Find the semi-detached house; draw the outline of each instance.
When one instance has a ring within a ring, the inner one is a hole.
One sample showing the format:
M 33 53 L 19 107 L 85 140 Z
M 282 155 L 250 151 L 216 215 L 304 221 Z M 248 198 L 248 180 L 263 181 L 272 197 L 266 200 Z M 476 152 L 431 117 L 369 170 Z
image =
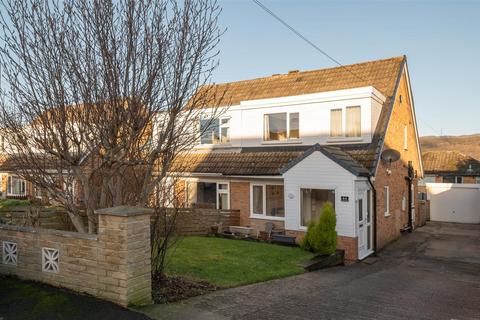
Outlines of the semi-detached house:
M 224 209 L 240 209 L 241 225 L 263 230 L 267 221 L 273 222 L 276 227 L 300 239 L 305 233 L 309 221 L 317 217 L 324 202 L 331 201 L 334 205 L 337 216 L 338 248 L 346 250 L 346 257 L 351 260 L 362 259 L 400 236 L 401 231 L 414 229 L 416 222 L 417 180 L 423 176 L 422 162 L 406 56 L 339 67 L 303 72 L 294 71 L 284 74 L 250 80 L 215 85 L 215 90 L 223 100 L 210 102 L 226 108 L 219 119 L 208 123 L 209 128 L 202 128 L 203 135 L 193 151 L 178 158 L 182 171 L 174 173 L 183 177 L 181 186 L 185 203 Z

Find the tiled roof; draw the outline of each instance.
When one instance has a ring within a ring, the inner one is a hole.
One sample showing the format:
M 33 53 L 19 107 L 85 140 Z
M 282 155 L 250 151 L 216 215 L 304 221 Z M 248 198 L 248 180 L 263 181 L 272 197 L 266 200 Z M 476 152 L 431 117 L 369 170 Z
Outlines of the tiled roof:
M 358 166 L 368 170 L 370 174 L 374 173 L 380 154 L 393 105 L 393 99 L 406 60 L 404 56 L 332 68 L 301 72 L 294 72 L 288 74 L 215 85 L 208 90 L 208 94 L 204 93 L 203 96 L 212 94 L 205 105 L 225 106 L 239 104 L 241 101 L 299 95 L 369 86 L 373 86 L 383 94 L 386 98 L 374 132 L 372 138 L 372 142 L 367 144 L 352 144 L 336 145 L 343 158 L 350 157 Z M 221 164 L 209 164 L 209 162 L 220 162 L 222 156 L 225 162 L 217 173 L 229 174 L 227 172 L 234 171 L 238 174 L 253 174 L 264 175 L 279 174 L 282 167 L 292 161 L 297 151 L 297 156 L 301 156 L 303 152 L 313 146 L 289 147 L 282 150 L 273 148 L 267 149 L 262 147 L 256 148 L 246 148 L 241 152 L 249 154 L 241 157 L 237 154 L 212 155 L 208 154 L 197 154 L 195 160 L 188 168 L 194 172 L 208 173 L 218 169 Z M 239 162 L 243 164 L 242 170 L 239 170 Z M 253 154 L 248 153 L 254 151 L 260 152 Z M 232 166 L 237 169 L 227 169 Z M 359 172 L 364 170 L 359 168 Z
M 344 66 L 310 71 L 294 72 L 249 80 L 218 84 L 205 88 L 209 93 L 206 106 L 225 106 L 236 105 L 243 101 L 270 98 L 299 95 L 370 86 L 374 87 L 386 96 L 392 96 L 395 89 L 398 71 L 404 60 L 403 56 L 388 59 L 372 61 Z
M 426 174 L 442 173 L 445 174 L 451 173 L 461 175 L 480 175 L 480 161 L 471 157 L 456 151 L 430 151 L 423 154 L 423 160 L 424 170 Z
M 263 175 L 279 175 L 281 169 L 287 164 L 303 154 L 303 151 L 267 151 L 261 152 L 257 151 L 249 152 L 240 152 L 222 152 L 200 153 L 192 153 L 180 155 L 173 164 L 172 171 L 177 172 L 206 173 L 216 173 L 226 175 L 252 175 L 256 176 Z
M 244 148 L 238 151 L 226 152 L 194 153 L 184 154 L 177 158 L 172 169 L 173 172 L 205 173 L 228 175 L 269 176 L 280 175 L 287 171 L 302 160 L 315 151 L 319 151 L 344 168 L 356 175 L 368 175 L 369 171 L 347 153 L 338 147 L 324 146 L 317 145 L 313 146 L 305 147 L 285 147 L 281 148 L 269 147 Z

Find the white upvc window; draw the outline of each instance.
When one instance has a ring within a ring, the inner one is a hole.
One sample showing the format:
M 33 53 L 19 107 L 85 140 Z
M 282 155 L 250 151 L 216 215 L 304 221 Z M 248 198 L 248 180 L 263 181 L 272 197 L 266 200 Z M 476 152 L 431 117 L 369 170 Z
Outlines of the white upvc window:
M 276 220 L 283 220 L 285 216 L 284 203 L 284 188 L 283 184 L 267 183 L 252 183 L 250 190 L 250 200 L 251 218 L 260 218 Z
M 212 145 L 225 144 L 230 143 L 230 117 L 221 117 L 214 119 L 201 119 L 199 129 L 201 134 L 200 139 L 200 144 L 207 145 Z
M 389 204 L 390 206 L 389 186 L 384 186 L 384 195 L 383 193 L 384 199 L 384 216 L 388 217 L 389 215 L 390 217 L 390 209 Z
M 224 118 L 220 118 L 220 143 L 224 144 L 229 143 L 230 143 L 230 117 L 222 117 Z
M 349 106 L 344 108 L 335 108 L 330 110 L 330 138 L 361 138 L 361 106 Z
M 345 136 L 349 138 L 360 137 L 361 137 L 361 107 L 359 106 L 349 106 L 351 107 L 346 107 L 346 115 Z
M 26 194 L 26 180 L 23 179 L 17 176 L 13 176 L 9 175 L 7 181 L 7 196 L 25 196 Z
M 200 207 L 206 208 L 223 209 L 230 209 L 229 184 L 228 182 L 220 182 L 198 181 L 196 184 L 196 205 Z
M 299 113 L 295 112 L 291 113 L 284 112 L 282 113 L 276 113 L 264 114 L 264 141 L 282 141 L 299 139 Z

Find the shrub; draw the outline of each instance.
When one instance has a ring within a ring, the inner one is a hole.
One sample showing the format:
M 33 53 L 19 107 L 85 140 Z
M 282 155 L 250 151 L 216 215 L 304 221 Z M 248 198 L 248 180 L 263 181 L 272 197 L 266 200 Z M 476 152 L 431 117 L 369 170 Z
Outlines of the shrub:
M 328 255 L 334 253 L 336 249 L 337 239 L 337 234 L 335 230 L 336 224 L 336 216 L 334 208 L 330 202 L 326 202 L 323 207 L 318 221 L 310 221 L 307 232 L 304 238 L 301 245 L 303 249 L 317 253 Z
M 29 200 L 11 199 L 2 199 L 4 200 L 0 200 L 0 208 L 7 208 L 17 206 L 27 206 L 31 204 L 31 201 Z

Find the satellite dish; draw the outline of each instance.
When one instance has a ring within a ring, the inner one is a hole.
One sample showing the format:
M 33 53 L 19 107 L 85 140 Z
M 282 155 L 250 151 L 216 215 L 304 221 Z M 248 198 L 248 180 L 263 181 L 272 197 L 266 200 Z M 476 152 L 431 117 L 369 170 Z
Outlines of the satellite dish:
M 396 161 L 400 159 L 400 152 L 396 151 L 398 150 L 391 149 L 387 149 L 382 152 L 381 157 L 385 162 L 391 163 Z

